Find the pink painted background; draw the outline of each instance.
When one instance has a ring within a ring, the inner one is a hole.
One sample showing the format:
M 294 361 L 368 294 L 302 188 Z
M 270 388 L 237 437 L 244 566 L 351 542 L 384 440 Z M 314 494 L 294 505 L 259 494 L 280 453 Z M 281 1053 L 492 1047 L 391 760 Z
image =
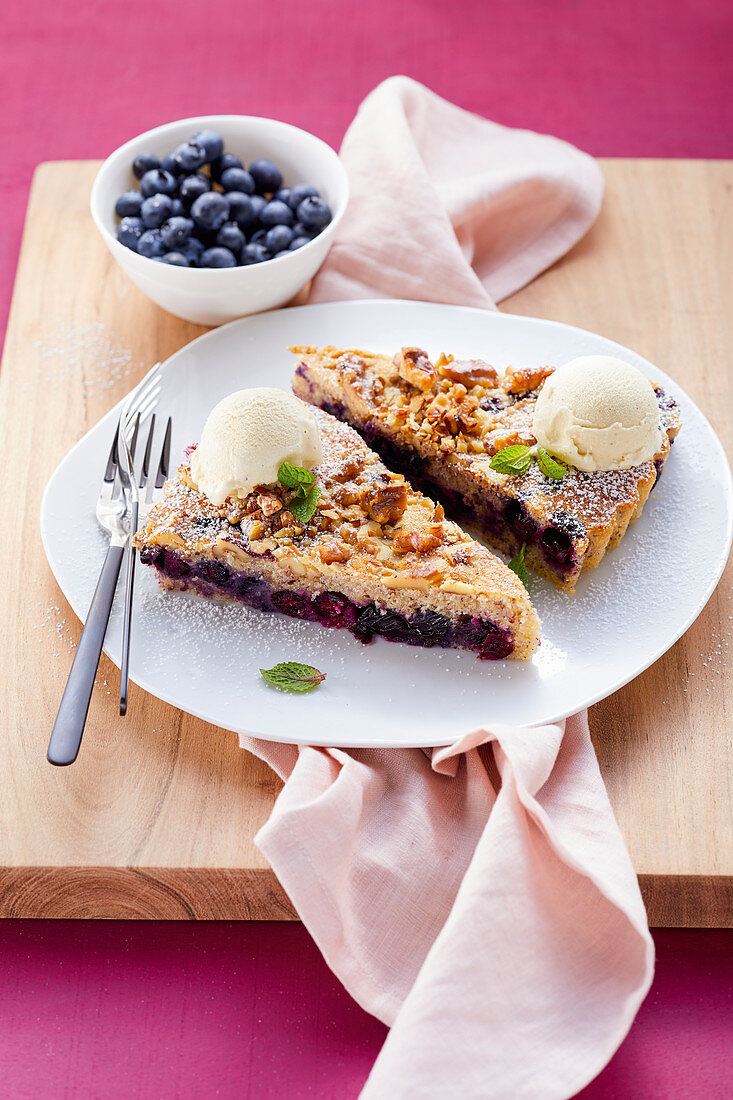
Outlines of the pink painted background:
M 173 117 L 226 111 L 269 115 L 303 126 L 337 145 L 360 99 L 383 77 L 402 71 L 468 108 L 509 125 L 550 131 L 600 156 L 733 157 L 733 8 L 723 0 L 503 0 L 373 0 L 367 5 L 335 0 L 147 0 L 6 0 L 0 8 L 0 329 L 4 332 L 31 173 L 39 160 L 102 157 L 126 138 Z M 271 924 L 174 924 L 6 921 L 0 924 L 0 1096 L 27 1100 L 235 1100 L 346 1100 L 357 1095 L 383 1040 L 385 1028 L 358 1008 L 334 980 L 302 926 Z M 721 1100 L 733 1091 L 728 1051 L 733 1027 L 731 940 L 727 932 L 657 931 L 658 963 L 656 981 L 631 1033 L 607 1069 L 582 1095 L 590 1100 Z

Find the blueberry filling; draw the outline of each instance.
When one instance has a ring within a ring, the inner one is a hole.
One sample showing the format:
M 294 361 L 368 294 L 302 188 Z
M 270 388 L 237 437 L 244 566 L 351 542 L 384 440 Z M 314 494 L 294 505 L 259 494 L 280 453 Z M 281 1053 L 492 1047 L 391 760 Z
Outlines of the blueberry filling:
M 193 573 L 206 582 L 221 587 L 225 587 L 229 581 L 230 571 L 226 564 L 216 561 L 204 560 L 194 566 Z
M 507 504 L 504 512 L 506 524 L 515 535 L 520 543 L 532 543 L 536 541 L 538 530 L 538 526 L 536 522 L 528 513 L 521 501 L 512 498 Z
M 567 533 L 555 527 L 548 527 L 541 536 L 541 546 L 546 558 L 561 565 L 568 563 L 572 553 L 572 543 Z
M 180 587 L 193 589 L 206 596 L 221 593 L 263 611 L 276 611 L 329 627 L 344 627 L 366 644 L 375 636 L 422 647 L 462 648 L 476 651 L 481 659 L 494 660 L 505 658 L 512 653 L 514 646 L 510 631 L 490 621 L 465 615 L 453 620 L 434 610 L 422 610 L 408 617 L 390 609 L 381 608 L 373 602 L 363 605 L 356 604 L 338 592 L 326 592 L 311 598 L 308 593 L 289 590 L 275 590 L 262 578 L 247 576 L 219 562 L 205 561 L 190 564 L 169 549 L 145 547 L 140 554 L 141 562 L 154 566 L 161 574 L 178 582 Z

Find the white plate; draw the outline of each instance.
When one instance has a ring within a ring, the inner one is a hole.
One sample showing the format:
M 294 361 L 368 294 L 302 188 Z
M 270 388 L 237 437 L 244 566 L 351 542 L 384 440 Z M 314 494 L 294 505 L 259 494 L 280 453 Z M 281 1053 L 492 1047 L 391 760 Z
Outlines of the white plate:
M 663 474 L 640 519 L 596 570 L 580 578 L 574 598 L 559 593 L 550 583 L 530 574 L 530 594 L 543 621 L 542 646 L 532 662 L 481 662 L 470 652 L 414 648 L 378 639 L 366 647 L 346 632 L 182 594 L 161 594 L 151 569 L 138 568 L 131 662 L 132 679 L 145 690 L 220 727 L 289 742 L 346 746 L 429 746 L 449 743 L 458 735 L 492 722 L 536 725 L 562 718 L 612 693 L 657 660 L 695 620 L 712 593 L 724 567 L 731 541 L 731 474 L 722 447 L 706 419 L 673 381 L 638 355 L 597 335 L 558 323 L 472 309 L 413 302 L 373 301 L 300 307 L 252 316 L 210 332 L 176 353 L 166 364 L 159 413 L 174 417 L 173 460 L 178 461 L 186 445 L 197 440 L 207 412 L 224 394 L 249 385 L 290 386 L 294 363 L 289 344 L 329 344 L 392 351 L 401 346 L 420 345 L 436 356 L 442 349 L 463 357 L 484 357 L 498 367 L 561 363 L 583 354 L 619 355 L 668 387 L 682 406 L 683 427 Z M 93 515 L 96 496 L 117 413 L 113 409 L 66 457 L 48 483 L 41 510 L 42 538 L 51 567 L 75 614 L 85 617 L 106 547 Z M 292 659 L 314 664 L 328 675 L 321 689 L 296 697 L 267 687 L 257 669 Z M 121 618 L 118 599 L 107 635 L 106 653 L 119 665 Z

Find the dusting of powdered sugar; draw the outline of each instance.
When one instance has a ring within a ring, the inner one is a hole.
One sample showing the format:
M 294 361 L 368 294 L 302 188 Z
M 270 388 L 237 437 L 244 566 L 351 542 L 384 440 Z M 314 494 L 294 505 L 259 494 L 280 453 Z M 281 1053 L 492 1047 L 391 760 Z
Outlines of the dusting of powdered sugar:
M 88 317 L 61 324 L 35 343 L 36 359 L 35 369 L 24 382 L 23 389 L 27 391 L 40 386 L 60 389 L 72 385 L 81 385 L 84 400 L 95 397 L 116 386 L 130 375 L 139 373 L 137 364 L 131 352 L 102 321 Z

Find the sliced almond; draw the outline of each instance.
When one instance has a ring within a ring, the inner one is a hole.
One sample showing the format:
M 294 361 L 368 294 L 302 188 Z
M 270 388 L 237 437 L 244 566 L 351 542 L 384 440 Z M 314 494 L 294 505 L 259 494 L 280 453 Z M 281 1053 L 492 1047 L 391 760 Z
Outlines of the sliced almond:
M 414 589 L 422 591 L 428 591 L 432 586 L 428 580 L 423 578 L 418 578 L 402 575 L 396 575 L 391 577 L 384 577 L 383 582 L 384 586 L 391 589 Z
M 476 588 L 470 585 L 460 581 L 454 581 L 448 580 L 443 582 L 440 586 L 441 591 L 455 594 L 475 596 L 479 593 Z

